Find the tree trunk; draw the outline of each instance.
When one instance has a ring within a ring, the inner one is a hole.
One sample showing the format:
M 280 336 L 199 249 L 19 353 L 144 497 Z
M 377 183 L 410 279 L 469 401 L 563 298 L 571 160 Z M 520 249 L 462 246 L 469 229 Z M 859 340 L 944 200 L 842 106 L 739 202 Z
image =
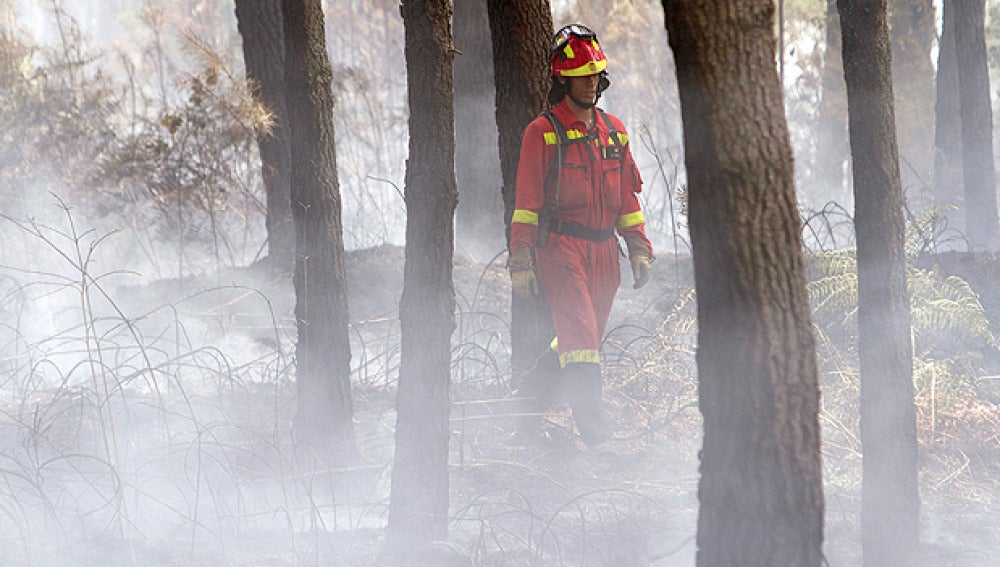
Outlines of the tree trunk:
M 849 192 L 845 189 L 844 166 L 848 158 L 847 117 L 847 106 L 843 73 L 840 23 L 835 0 L 827 0 L 826 22 L 826 48 L 824 53 L 822 77 L 822 96 L 818 110 L 817 143 L 814 165 L 815 190 L 827 200 L 835 201 L 849 210 Z
M 958 0 L 955 5 L 955 36 L 960 100 L 963 176 L 966 206 L 966 227 L 971 246 L 975 249 L 992 249 L 997 246 L 1000 233 L 998 223 L 992 133 L 992 113 L 985 41 L 985 0 Z
M 481 260 L 489 260 L 503 249 L 503 208 L 501 196 L 501 178 L 498 152 L 496 123 L 492 116 L 495 100 L 492 45 L 489 34 L 489 23 L 486 0 L 456 0 L 454 7 L 454 23 L 455 45 L 459 53 L 455 61 L 455 117 L 456 173 L 460 197 L 457 213 L 457 243 L 460 249 Z
M 405 0 L 402 5 L 405 34 L 410 136 L 405 185 L 407 215 L 404 286 L 400 307 L 402 345 L 397 406 L 395 457 L 392 476 L 388 534 L 390 546 L 410 550 L 446 538 L 448 515 L 448 474 L 450 338 L 454 329 L 453 246 L 453 221 L 458 198 L 454 171 L 453 54 L 450 26 L 451 8 L 450 0 Z
M 859 349 L 861 384 L 861 437 L 863 449 L 862 524 L 864 566 L 914 566 L 919 543 L 918 522 L 917 453 L 909 304 L 905 275 L 903 203 L 896 144 L 886 0 L 839 0 L 844 46 L 845 76 L 848 90 L 850 139 L 854 165 L 855 223 L 857 237 Z
M 689 216 L 698 303 L 698 340 L 699 406 L 704 418 L 697 542 L 699 566 L 819 566 L 822 560 L 823 506 L 818 415 L 819 397 L 815 347 L 807 295 L 790 144 L 775 59 L 774 3 L 766 0 L 721 0 L 714 2 L 665 0 L 666 24 L 676 63 L 684 131 L 685 159 L 689 182 Z
M 325 46 L 324 19 L 320 0 L 282 0 L 286 61 L 285 77 L 292 155 L 291 199 L 296 235 L 296 261 L 294 274 L 298 339 L 296 351 L 298 408 L 295 425 L 300 441 L 321 454 L 328 452 L 335 461 L 348 461 L 354 457 L 355 444 L 350 376 L 349 323 L 341 216 L 341 203 L 338 183 L 333 120 L 332 73 Z
M 549 54 L 548 45 L 553 32 L 549 0 L 487 0 L 493 46 L 496 93 L 496 121 L 499 133 L 500 160 L 503 186 L 504 219 L 508 243 L 514 206 L 516 179 L 520 154 L 521 135 L 524 128 L 545 109 L 549 84 Z M 515 383 L 522 381 L 527 373 L 546 350 L 555 334 L 550 309 L 542 293 L 532 300 L 512 299 L 512 364 Z
M 940 38 L 936 82 L 934 175 L 934 196 L 936 202 L 954 207 L 944 213 L 949 227 L 964 233 L 965 229 L 962 160 L 962 142 L 957 63 L 955 39 L 955 0 L 944 0 L 942 30 Z
M 290 205 L 290 169 L 289 128 L 284 79 L 284 47 L 280 4 L 264 0 L 235 0 L 235 10 L 242 42 L 247 76 L 253 97 L 267 108 L 274 116 L 274 123 L 270 131 L 257 130 L 256 134 L 262 167 L 262 177 L 266 198 L 266 222 L 270 266 L 282 272 L 294 270 L 295 236 Z
M 901 181 L 903 187 L 910 191 L 918 190 L 925 191 L 930 188 L 932 173 L 934 85 L 934 71 L 931 59 L 931 48 L 936 36 L 935 13 L 932 0 L 891 0 L 891 41 L 893 88 L 896 94 L 895 101 Z

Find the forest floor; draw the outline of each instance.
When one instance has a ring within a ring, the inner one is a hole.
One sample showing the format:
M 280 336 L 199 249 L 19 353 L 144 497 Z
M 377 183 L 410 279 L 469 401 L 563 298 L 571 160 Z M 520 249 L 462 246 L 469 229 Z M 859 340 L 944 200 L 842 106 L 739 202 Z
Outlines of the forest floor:
M 393 444 L 395 382 L 399 361 L 398 303 L 402 287 L 403 250 L 387 245 L 348 254 L 356 426 L 364 461 L 349 469 L 305 467 L 294 452 L 289 427 L 294 410 L 292 288 L 289 277 L 267 277 L 257 268 L 106 290 L 114 307 L 73 332 L 19 347 L 23 353 L 4 361 L 10 371 L 0 419 L 0 467 L 9 499 L 0 502 L 0 538 L 13 564 L 118 565 L 379 565 L 387 513 Z M 662 255 L 654 265 L 655 279 L 643 289 L 621 288 L 602 351 L 606 379 L 605 402 L 615 431 L 612 440 L 589 450 L 577 439 L 567 407 L 556 406 L 544 414 L 544 436 L 530 444 L 515 442 L 509 373 L 509 281 L 501 262 L 485 265 L 460 257 L 454 262 L 457 308 L 452 385 L 449 540 L 426 550 L 409 564 L 500 566 L 694 566 L 701 427 L 694 356 L 696 326 L 690 257 Z M 980 387 L 949 398 L 918 395 L 923 566 L 994 567 L 1000 546 L 1000 423 L 993 353 L 984 353 L 975 383 Z M 825 554 L 831 566 L 859 566 L 861 457 L 856 418 L 857 377 L 828 372 L 821 376 L 824 399 Z M 1000 264 L 994 257 L 944 256 L 934 259 L 939 271 L 962 275 L 978 293 L 993 325 L 1000 324 Z

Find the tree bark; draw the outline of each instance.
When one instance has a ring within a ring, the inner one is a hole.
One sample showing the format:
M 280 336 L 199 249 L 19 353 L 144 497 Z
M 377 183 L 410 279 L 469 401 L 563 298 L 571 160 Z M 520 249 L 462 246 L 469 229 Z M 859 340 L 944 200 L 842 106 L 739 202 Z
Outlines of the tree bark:
M 839 17 L 836 7 L 836 0 L 826 0 L 827 6 L 825 24 L 826 49 L 824 53 L 822 77 L 822 94 L 818 111 L 817 144 L 814 165 L 814 176 L 818 191 L 828 199 L 849 208 L 848 199 L 850 194 L 845 187 L 844 165 L 848 158 L 847 115 L 847 107 L 842 59 L 842 43 Z
M 405 186 L 407 218 L 403 296 L 400 305 L 402 346 L 397 405 L 395 457 L 392 475 L 388 535 L 391 548 L 414 549 L 446 538 L 448 515 L 448 474 L 450 338 L 454 328 L 453 247 L 453 221 L 458 198 L 454 170 L 453 51 L 450 27 L 451 9 L 450 0 L 405 0 L 402 5 L 405 34 L 410 134 Z
M 456 0 L 454 6 L 454 22 L 455 46 L 459 53 L 455 61 L 455 118 L 456 174 L 460 196 L 456 226 L 458 247 L 479 260 L 489 260 L 503 249 L 503 205 L 501 195 L 501 179 L 496 124 L 492 116 L 495 100 L 492 45 L 490 37 L 486 0 Z
M 299 440 L 320 454 L 329 454 L 334 461 L 347 462 L 356 455 L 350 375 L 349 323 L 341 216 L 341 202 L 338 183 L 333 120 L 332 73 L 325 46 L 324 19 L 320 0 L 281 0 L 286 59 L 285 77 L 292 157 L 291 198 L 296 235 L 296 257 L 294 277 L 298 339 L 296 350 L 298 409 L 295 425 Z
M 934 71 L 931 58 L 931 48 L 936 37 L 935 14 L 933 0 L 891 0 L 890 16 L 893 88 L 896 94 L 895 103 L 901 183 L 909 191 L 930 189 L 932 175 L 934 84 Z
M 958 0 L 955 5 L 955 34 L 960 100 L 963 176 L 966 206 L 966 228 L 972 249 L 992 249 L 997 246 L 1000 227 L 998 220 L 992 133 L 993 124 L 985 40 L 985 0 Z
M 284 78 L 284 45 L 280 5 L 266 0 L 235 0 L 235 10 L 242 42 L 247 76 L 252 96 L 273 114 L 274 122 L 269 132 L 257 129 L 256 134 L 262 167 L 262 177 L 266 198 L 266 225 L 268 236 L 269 263 L 272 268 L 282 272 L 289 272 L 294 269 L 295 247 L 295 236 L 290 205 L 290 164 L 289 129 Z
M 684 131 L 685 159 L 689 182 L 689 216 L 698 303 L 698 340 L 699 406 L 704 418 L 697 542 L 698 566 L 818 566 L 822 563 L 823 501 L 820 459 L 819 396 L 815 350 L 806 287 L 798 211 L 794 187 L 792 155 L 775 59 L 774 3 L 766 0 L 719 0 L 715 2 L 664 0 L 667 28 L 676 63 Z
M 962 166 L 962 142 L 958 74 L 955 39 L 955 0 L 944 0 L 943 5 L 942 32 L 940 36 L 936 82 L 935 124 L 934 181 L 933 187 L 935 202 L 953 207 L 945 212 L 949 227 L 965 233 L 964 202 L 964 186 Z
M 848 91 L 850 140 L 854 165 L 855 223 L 857 237 L 859 349 L 861 384 L 861 437 L 863 449 L 862 524 L 864 566 L 914 566 L 919 545 L 919 499 L 917 481 L 917 453 L 909 304 L 905 275 L 905 224 L 896 144 L 886 0 L 839 0 L 844 42 L 845 77 Z
M 503 185 L 502 192 L 507 240 L 509 244 L 510 224 L 514 209 L 515 189 L 520 151 L 521 135 L 524 128 L 545 109 L 549 84 L 549 56 L 548 45 L 553 32 L 549 0 L 487 0 L 493 46 L 496 93 L 496 119 L 499 135 L 498 141 Z M 542 293 L 533 300 L 512 299 L 512 365 L 515 383 L 519 383 L 535 365 L 540 356 L 549 348 L 549 343 L 555 335 L 550 309 Z

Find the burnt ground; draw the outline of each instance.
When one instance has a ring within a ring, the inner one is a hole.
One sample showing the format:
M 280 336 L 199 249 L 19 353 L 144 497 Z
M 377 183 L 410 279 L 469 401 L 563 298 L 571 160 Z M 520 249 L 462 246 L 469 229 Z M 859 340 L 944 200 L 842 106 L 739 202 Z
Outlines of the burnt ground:
M 547 441 L 527 447 L 508 442 L 509 420 L 496 416 L 503 411 L 476 400 L 478 394 L 493 393 L 455 383 L 453 416 L 457 445 L 453 461 L 453 510 L 456 534 L 474 517 L 479 535 L 497 546 L 479 541 L 470 554 L 478 565 L 694 565 L 700 418 L 697 408 L 693 345 L 696 333 L 691 258 L 663 255 L 656 261 L 654 282 L 640 291 L 631 290 L 625 273 L 603 350 L 608 386 L 605 396 L 616 430 L 614 439 L 598 449 L 585 449 L 574 436 L 567 411 L 561 407 L 547 412 Z M 1000 548 L 1000 522 L 993 521 L 1000 509 L 1000 414 L 991 377 L 1000 374 L 997 349 L 981 344 L 981 362 L 975 370 L 978 389 L 950 405 L 937 399 L 933 425 L 928 422 L 930 402 L 925 395 L 918 400 L 920 417 L 923 565 L 996 566 Z M 831 565 L 860 565 L 860 448 L 854 415 L 831 411 L 823 420 L 827 509 L 826 554 Z M 1000 264 L 994 256 L 948 254 L 921 261 L 934 263 L 939 274 L 963 277 L 978 295 L 995 334 L 1000 335 Z M 503 269 L 459 260 L 456 264 L 456 290 L 460 298 L 479 297 L 478 305 L 509 320 L 507 305 L 509 290 Z M 825 406 L 856 406 L 856 398 L 832 399 L 857 394 L 857 390 L 826 386 L 834 379 L 823 376 Z M 471 417 L 488 417 L 472 424 Z
M 348 254 L 356 426 L 364 460 L 350 469 L 304 470 L 293 455 L 289 427 L 294 410 L 292 288 L 288 276 L 271 277 L 259 266 L 204 277 L 120 287 L 113 292 L 118 308 L 142 334 L 148 357 L 162 351 L 171 376 L 155 395 L 146 387 L 120 385 L 130 432 L 121 434 L 122 466 L 118 476 L 137 479 L 124 490 L 136 538 L 75 532 L 73 515 L 60 523 L 68 553 L 56 556 L 62 564 L 131 563 L 162 564 L 375 565 L 387 562 L 380 551 L 387 511 L 393 440 L 395 382 L 399 363 L 398 303 L 403 279 L 403 250 L 386 245 Z M 588 450 L 574 433 L 566 406 L 555 406 L 544 415 L 543 436 L 526 445 L 512 436 L 515 411 L 509 376 L 509 283 L 501 261 L 486 265 L 458 257 L 454 265 L 457 309 L 453 356 L 450 539 L 422 552 L 427 565 L 540 566 L 694 566 L 700 431 L 694 358 L 696 330 L 690 258 L 663 255 L 654 263 L 654 281 L 640 291 L 623 284 L 602 350 L 606 379 L 605 402 L 615 429 L 613 440 Z M 949 397 L 918 390 L 924 565 L 965 567 L 995 565 L 1000 542 L 1000 448 L 1000 413 L 986 386 Z M 856 416 L 857 381 L 846 374 L 822 375 L 827 558 L 832 566 L 860 565 L 860 452 Z M 21 401 L 20 433 L 36 439 L 41 426 L 24 425 L 31 420 L 74 432 L 77 445 L 51 449 L 61 461 L 88 450 L 102 455 L 98 428 L 79 416 L 87 413 L 74 394 L 40 406 Z M 995 329 L 1000 322 L 1000 292 L 994 284 L 1000 265 L 995 258 L 955 256 L 936 258 L 941 273 L 962 275 L 977 291 Z M 77 469 L 55 473 L 41 464 L 16 501 L 33 501 L 37 485 L 64 487 L 62 494 L 90 494 L 97 478 Z M 985 346 L 974 384 L 991 385 L 993 353 Z M 36 550 L 37 544 L 13 536 L 11 549 Z M 55 504 L 53 514 L 58 517 L 66 504 Z

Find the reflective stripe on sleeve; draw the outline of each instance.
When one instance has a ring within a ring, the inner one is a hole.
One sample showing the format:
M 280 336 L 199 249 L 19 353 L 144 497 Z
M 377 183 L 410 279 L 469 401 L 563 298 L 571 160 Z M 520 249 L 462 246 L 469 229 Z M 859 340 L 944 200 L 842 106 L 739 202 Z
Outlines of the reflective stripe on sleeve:
M 568 351 L 560 355 L 559 359 L 561 367 L 565 367 L 567 364 L 574 363 L 586 362 L 593 363 L 598 363 L 600 362 L 598 350 L 594 349 L 582 349 L 580 350 L 576 350 Z
M 528 210 L 519 209 L 514 211 L 512 218 L 512 223 L 517 223 L 528 224 L 538 226 L 538 213 Z
M 642 210 L 619 216 L 616 223 L 617 228 L 621 229 L 633 227 L 644 223 L 644 216 Z

